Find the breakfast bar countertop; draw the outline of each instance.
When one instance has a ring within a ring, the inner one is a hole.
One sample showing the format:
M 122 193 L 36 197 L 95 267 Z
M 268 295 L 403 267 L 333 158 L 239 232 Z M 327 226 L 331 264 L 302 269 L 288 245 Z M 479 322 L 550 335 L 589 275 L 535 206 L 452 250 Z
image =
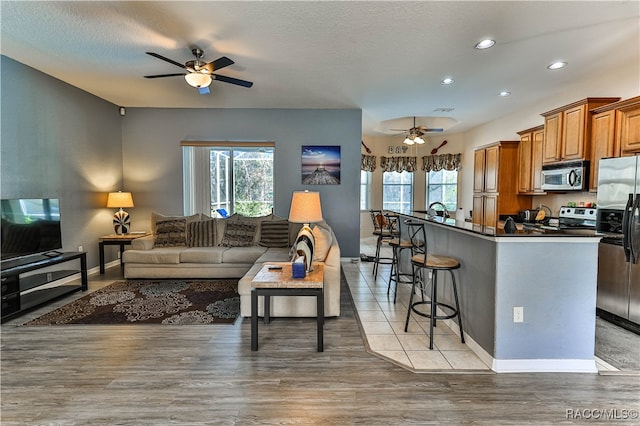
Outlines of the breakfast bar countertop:
M 409 214 L 401 213 L 405 216 L 410 217 L 459 230 L 470 232 L 488 237 L 546 237 L 560 237 L 564 238 L 569 237 L 591 237 L 602 238 L 604 234 L 599 233 L 592 229 L 554 229 L 551 227 L 543 227 L 532 225 L 528 225 L 517 230 L 513 233 L 508 233 L 498 226 L 494 227 L 481 225 L 461 220 L 450 218 L 446 218 L 438 216 L 434 217 L 422 212 L 413 211 Z M 521 228 L 520 223 L 517 227 Z

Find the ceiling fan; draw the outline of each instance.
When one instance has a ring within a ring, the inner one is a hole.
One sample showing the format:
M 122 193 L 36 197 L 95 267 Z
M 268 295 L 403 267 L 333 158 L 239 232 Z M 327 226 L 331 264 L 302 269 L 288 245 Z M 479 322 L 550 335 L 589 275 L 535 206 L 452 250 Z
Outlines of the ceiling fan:
M 253 86 L 253 82 L 216 74 L 214 72 L 235 63 L 229 57 L 223 56 L 211 62 L 206 62 L 201 59 L 205 52 L 201 49 L 194 47 L 191 51 L 195 58 L 183 64 L 153 52 L 145 52 L 149 55 L 165 61 L 184 69 L 187 72 L 179 73 L 152 75 L 143 76 L 146 78 L 158 78 L 178 76 L 183 76 L 189 85 L 198 89 L 200 94 L 206 94 L 210 93 L 209 86 L 214 79 L 223 82 L 249 88 Z
M 424 126 L 416 126 L 416 118 L 414 115 L 413 120 L 413 127 L 409 129 L 389 129 L 395 131 L 401 131 L 407 134 L 403 143 L 408 145 L 419 144 L 423 144 L 426 142 L 422 138 L 426 133 L 437 132 L 442 132 L 444 128 L 428 128 Z

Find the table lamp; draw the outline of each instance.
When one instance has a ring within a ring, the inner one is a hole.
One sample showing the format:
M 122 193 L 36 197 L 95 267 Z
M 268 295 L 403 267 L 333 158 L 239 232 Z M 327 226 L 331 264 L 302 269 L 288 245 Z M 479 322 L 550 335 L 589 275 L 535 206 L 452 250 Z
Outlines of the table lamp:
M 311 192 L 306 190 L 304 191 L 294 191 L 293 194 L 289 217 L 289 221 L 295 223 L 304 223 L 300 233 L 307 233 L 310 237 L 310 245 L 305 252 L 308 258 L 306 264 L 307 272 L 311 272 L 312 268 L 313 246 L 313 235 L 310 227 L 310 223 L 319 222 L 323 220 L 319 192 Z
M 121 191 L 117 192 L 110 192 L 108 195 L 107 204 L 107 208 L 118 208 L 119 210 L 113 215 L 113 222 L 115 233 L 120 235 L 129 233 L 130 223 L 130 217 L 128 213 L 122 209 L 126 208 L 130 208 L 134 207 L 132 195 L 130 192 L 124 192 Z

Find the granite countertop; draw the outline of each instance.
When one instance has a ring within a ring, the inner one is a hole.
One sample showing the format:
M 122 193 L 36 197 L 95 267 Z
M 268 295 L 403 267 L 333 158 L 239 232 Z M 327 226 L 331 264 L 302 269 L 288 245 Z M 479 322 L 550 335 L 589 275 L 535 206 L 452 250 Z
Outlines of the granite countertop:
M 498 226 L 494 227 L 475 224 L 461 220 L 436 216 L 437 217 L 430 216 L 425 213 L 415 211 L 410 214 L 400 213 L 406 216 L 445 226 L 486 236 L 495 237 L 594 237 L 603 237 L 604 235 L 599 233 L 592 229 L 556 229 L 552 227 L 543 227 L 532 225 L 525 226 L 513 233 L 508 233 Z M 519 229 L 523 224 L 517 224 Z

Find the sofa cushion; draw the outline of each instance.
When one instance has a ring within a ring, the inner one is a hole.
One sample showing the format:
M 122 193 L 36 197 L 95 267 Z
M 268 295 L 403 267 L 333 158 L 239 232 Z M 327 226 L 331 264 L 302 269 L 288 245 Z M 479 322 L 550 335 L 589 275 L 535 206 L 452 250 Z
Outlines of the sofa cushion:
M 314 238 L 314 243 L 313 260 L 315 261 L 324 262 L 330 249 L 332 242 L 332 236 L 330 230 L 321 226 L 315 225 L 312 231 Z
M 158 247 L 151 250 L 126 250 L 123 255 L 123 261 L 126 263 L 136 263 L 159 264 L 176 264 L 180 263 L 180 254 L 186 248 L 182 247 Z
M 288 246 L 287 248 L 268 248 L 255 262 L 261 264 L 267 262 L 286 262 L 290 261 L 291 257 Z
M 187 230 L 186 234 L 187 244 L 188 247 L 211 247 L 216 245 L 215 243 L 216 221 L 215 219 L 204 220 L 196 221 L 187 223 Z
M 266 247 L 284 248 L 289 247 L 289 222 L 286 220 L 265 220 L 261 222 L 260 237 L 259 245 Z
M 227 220 L 223 236 L 220 245 L 228 247 L 247 247 L 253 245 L 256 231 L 256 225 L 253 221 L 235 220 Z
M 232 247 L 228 248 L 223 252 L 222 257 L 222 263 L 228 263 L 252 264 L 268 249 L 260 246 L 249 246 L 247 247 Z
M 199 263 L 222 264 L 223 254 L 229 248 L 223 247 L 191 247 L 184 250 L 180 253 L 180 261 L 183 263 Z
M 156 221 L 155 225 L 156 229 L 155 236 L 155 246 L 160 247 L 167 247 L 186 246 L 186 219 L 170 218 Z

